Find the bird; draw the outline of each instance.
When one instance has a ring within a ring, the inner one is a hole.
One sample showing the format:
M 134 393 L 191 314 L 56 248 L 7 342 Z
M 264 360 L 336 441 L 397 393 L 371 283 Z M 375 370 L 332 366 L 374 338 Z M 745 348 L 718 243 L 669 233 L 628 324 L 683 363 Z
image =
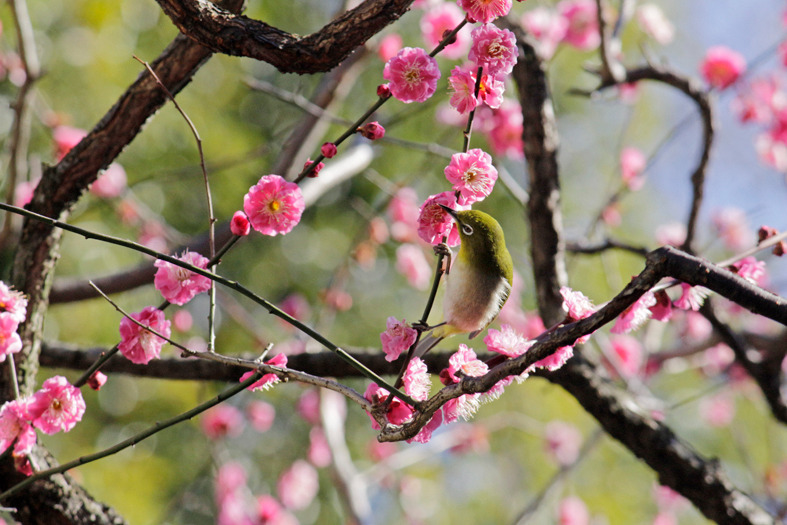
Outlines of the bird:
M 469 333 L 470 340 L 478 335 L 496 318 L 511 292 L 513 279 L 513 262 L 505 243 L 504 233 L 498 222 L 489 214 L 476 210 L 457 211 L 441 204 L 442 208 L 457 222 L 460 239 L 460 248 L 455 260 L 447 273 L 443 306 L 443 322 L 435 326 L 417 345 L 414 354 L 420 357 L 445 338 L 459 333 Z

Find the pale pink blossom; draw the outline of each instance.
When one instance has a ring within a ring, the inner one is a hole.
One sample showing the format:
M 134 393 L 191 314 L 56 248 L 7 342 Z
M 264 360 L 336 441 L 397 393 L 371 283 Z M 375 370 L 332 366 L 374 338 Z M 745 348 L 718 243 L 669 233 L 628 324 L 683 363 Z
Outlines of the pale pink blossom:
M 381 39 L 377 49 L 378 55 L 383 62 L 388 62 L 393 57 L 402 49 L 403 41 L 402 37 L 396 33 L 391 33 L 386 35 Z
M 562 367 L 573 355 L 573 346 L 563 346 L 565 347 L 560 347 L 553 353 L 545 358 L 534 363 L 530 369 L 545 368 L 550 371 L 555 371 Z M 589 336 L 582 337 L 575 344 L 586 341 Z
M 766 280 L 766 266 L 764 261 L 759 261 L 752 256 L 748 256 L 732 264 L 732 270 L 740 276 L 749 281 L 760 286 L 762 286 Z
M 739 208 L 731 207 L 719 209 L 714 211 L 712 215 L 712 221 L 715 229 L 718 235 L 724 242 L 727 248 L 734 251 L 739 251 L 754 245 L 755 241 L 755 237 L 753 232 L 748 223 L 745 212 Z
M 386 416 L 388 422 L 395 425 L 401 425 L 411 420 L 414 412 L 413 408 L 402 401 L 399 398 L 393 397 L 388 405 Z M 389 392 L 385 389 L 371 382 L 367 388 L 364 397 L 371 402 L 376 405 L 386 401 L 389 396 Z M 380 426 L 374 418 L 369 414 L 372 424 L 372 429 L 379 430 Z
M 674 222 L 673 222 L 658 226 L 655 232 L 656 242 L 660 245 L 680 246 L 684 243 L 687 234 L 685 225 L 682 223 Z
M 636 19 L 643 32 L 651 37 L 658 43 L 664 45 L 669 43 L 673 40 L 675 32 L 674 26 L 666 16 L 659 6 L 648 2 L 637 7 L 636 14 Z
M 443 407 L 443 424 L 449 424 L 461 419 L 467 421 L 471 419 L 480 406 L 481 394 L 465 394 L 460 397 L 449 400 Z
M 14 353 L 18 353 L 22 348 L 22 342 L 20 337 L 16 331 L 18 327 L 18 323 L 14 317 L 8 312 L 0 313 L 0 363 L 5 361 L 6 357 Z
M 593 0 L 564 0 L 557 4 L 558 12 L 567 20 L 567 27 L 563 42 L 583 51 L 594 49 L 600 45 L 600 37 L 597 12 L 597 3 Z
M 735 414 L 735 406 L 734 399 L 728 394 L 724 392 L 704 399 L 700 402 L 699 407 L 700 416 L 710 426 L 719 428 L 729 426 L 733 421 Z
M 280 175 L 265 175 L 254 185 L 244 197 L 243 209 L 255 230 L 264 235 L 272 236 L 289 233 L 300 221 L 305 205 L 302 193 L 297 184 L 284 180 Z
M 523 355 L 534 343 L 534 341 L 529 341 L 521 334 L 507 324 L 503 324 L 500 331 L 490 328 L 485 336 L 484 341 L 489 351 L 496 352 L 509 357 L 514 358 Z
M 759 157 L 762 162 L 780 172 L 787 172 L 787 126 L 781 125 L 777 125 L 765 132 L 758 134 L 755 140 L 755 149 Z
M 247 485 L 247 475 L 246 470 L 240 462 L 230 461 L 220 466 L 215 477 L 214 486 L 214 491 L 216 502 L 220 504 Z
M 211 286 L 211 282 L 209 278 L 169 262 L 158 259 L 154 264 L 158 269 L 155 275 L 154 284 L 156 288 L 166 300 L 173 304 L 184 305 L 200 293 L 207 292 Z M 195 252 L 187 251 L 176 259 L 202 269 L 206 269 L 209 262 L 207 258 Z
M 609 203 L 602 209 L 600 217 L 605 224 L 611 227 L 617 227 L 621 225 L 622 221 L 622 216 L 620 212 L 620 207 L 619 202 L 615 201 Z
M 639 149 L 632 147 L 626 147 L 621 151 L 620 156 L 621 176 L 623 181 L 631 191 L 636 191 L 640 189 L 644 183 L 644 178 L 642 174 L 646 166 L 647 161 L 644 155 Z
M 296 405 L 296 411 L 305 421 L 312 425 L 316 425 L 320 424 L 320 395 L 318 389 L 308 389 L 301 395 Z
M 430 280 L 432 276 L 432 269 L 421 247 L 410 243 L 406 243 L 398 247 L 396 251 L 396 268 L 399 273 L 406 277 L 409 284 L 414 288 L 421 290 L 425 290 L 429 285 Z
M 746 62 L 744 57 L 739 53 L 725 46 L 713 46 L 708 49 L 700 66 L 700 71 L 703 77 L 712 88 L 725 89 L 734 83 L 743 74 L 746 69 Z
M 660 510 L 675 511 L 687 506 L 688 502 L 682 495 L 669 487 L 656 484 L 653 489 L 653 498 L 657 506 Z
M 523 117 L 521 107 L 518 102 L 511 99 L 505 99 L 492 115 L 488 128 L 485 133 L 495 155 L 503 155 L 515 159 L 521 159 L 524 155 L 524 145 L 522 137 L 523 129 Z
M 281 381 L 275 373 L 266 373 L 258 380 L 251 385 L 246 389 L 253 391 L 262 390 L 266 390 Z M 287 363 L 287 355 L 280 353 L 267 361 L 265 361 L 265 364 L 277 367 L 285 367 Z M 254 373 L 254 371 L 248 371 L 241 376 L 239 381 L 242 382 L 250 378 Z
M 375 439 L 372 439 L 368 441 L 367 450 L 369 457 L 376 463 L 382 462 L 396 453 L 398 449 L 397 443 L 392 442 L 380 442 Z
M 684 323 L 681 329 L 681 336 L 686 338 L 691 341 L 702 341 L 709 337 L 713 330 L 712 326 L 708 320 L 702 315 L 692 310 L 687 310 L 685 313 Z
M 87 131 L 77 128 L 64 125 L 59 125 L 53 129 L 53 138 L 56 148 L 56 156 L 58 162 L 87 135 Z
M 438 4 L 425 12 L 420 21 L 420 26 L 423 38 L 430 48 L 434 48 L 444 39 L 444 35 L 451 31 L 464 20 L 465 16 L 455 3 L 444 2 Z M 454 42 L 446 45 L 440 54 L 449 59 L 459 59 L 467 54 L 470 43 L 469 32 L 464 28 L 456 34 Z
M 321 298 L 328 307 L 338 311 L 347 311 L 352 307 L 353 301 L 352 296 L 347 291 L 335 286 L 334 287 L 321 291 Z
M 311 310 L 309 302 L 303 294 L 295 292 L 287 295 L 278 306 L 284 313 L 297 320 L 303 322 L 307 320 L 311 315 Z M 279 319 L 281 325 L 288 331 L 294 331 L 297 329 L 288 322 L 282 319 Z
M 418 219 L 418 234 L 421 239 L 430 244 L 436 245 L 441 243 L 444 236 L 446 237 L 445 243 L 449 246 L 457 246 L 460 241 L 458 230 L 455 220 L 439 205 L 443 205 L 456 210 L 463 210 L 469 207 L 457 204 L 455 193 L 451 191 L 430 196 L 421 207 Z
M 442 425 L 443 421 L 443 411 L 439 410 L 435 412 L 430 420 L 414 437 L 407 440 L 408 443 L 416 442 L 421 443 L 425 443 L 429 442 L 434 431 Z
M 563 299 L 562 308 L 567 313 L 566 322 L 574 322 L 585 318 L 595 313 L 595 307 L 589 299 L 581 292 L 572 290 L 571 288 L 565 286 L 560 288 L 560 293 Z
M 403 377 L 403 385 L 406 394 L 416 401 L 423 401 L 427 399 L 431 388 L 431 382 L 426 364 L 418 357 L 413 357 L 408 364 L 407 368 Z
M 122 355 L 134 363 L 139 364 L 146 364 L 151 360 L 159 357 L 162 347 L 167 341 L 135 323 L 126 317 L 121 320 L 119 328 L 121 339 L 118 348 Z M 152 306 L 147 306 L 140 312 L 131 314 L 132 318 L 167 338 L 170 338 L 170 321 L 166 320 L 164 312 Z
M 388 81 L 392 96 L 405 103 L 418 102 L 423 102 L 432 96 L 436 89 L 437 81 L 441 76 L 439 68 L 435 59 L 427 54 L 424 49 L 405 47 L 395 56 L 386 63 L 382 76 Z
M 276 413 L 275 407 L 269 403 L 257 400 L 253 400 L 246 406 L 246 417 L 254 430 L 261 433 L 268 431 L 272 426 L 274 422 Z
M 617 370 L 623 377 L 630 378 L 638 375 L 642 369 L 644 358 L 644 350 L 641 343 L 633 337 L 626 335 L 618 335 L 610 338 L 610 342 L 613 354 L 615 357 L 614 362 Z
M 389 203 L 387 210 L 388 215 L 392 222 L 390 230 L 392 238 L 399 242 L 411 242 L 417 239 L 418 235 L 417 231 L 418 227 L 419 207 L 417 193 L 412 187 L 402 187 L 394 194 Z
M 679 525 L 679 522 L 677 518 L 672 512 L 668 511 L 659 511 L 653 520 L 652 525 Z
M 193 325 L 193 319 L 191 314 L 188 310 L 180 309 L 173 314 L 172 322 L 172 326 L 176 331 L 181 332 L 188 332 Z
M 233 234 L 239 236 L 245 236 L 250 233 L 251 225 L 249 220 L 246 215 L 243 211 L 237 210 L 233 215 L 230 222 L 230 229 Z
M 417 331 L 409 326 L 403 319 L 400 323 L 395 317 L 391 316 L 387 318 L 387 329 L 380 334 L 382 348 L 385 354 L 385 359 L 390 362 L 394 361 L 400 356 L 402 352 L 406 352 L 415 341 L 417 335 Z
M 79 389 L 70 384 L 64 376 L 55 376 L 44 381 L 40 390 L 34 393 L 27 407 L 28 412 L 34 426 L 47 434 L 53 434 L 59 431 L 68 432 L 81 420 L 86 408 L 85 402 Z
M 99 391 L 107 381 L 107 376 L 99 370 L 95 370 L 89 377 L 87 381 L 87 385 L 93 390 Z
M 479 22 L 486 24 L 494 20 L 499 17 L 507 15 L 512 6 L 512 0 L 457 0 L 458 5 L 464 10 L 472 21 Z
M 277 483 L 277 491 L 279 499 L 286 508 L 293 510 L 298 510 L 306 508 L 313 500 L 317 494 L 319 487 L 318 475 L 314 467 L 304 460 L 297 460 L 289 469 L 282 474 Z
M 623 334 L 637 329 L 649 319 L 651 318 L 652 312 L 651 308 L 657 304 L 657 300 L 653 292 L 648 291 L 627 308 L 619 315 L 610 331 L 612 334 Z
M 494 77 L 499 77 L 507 75 L 511 72 L 516 62 L 519 52 L 514 34 L 506 29 L 501 29 L 491 24 L 484 24 L 474 29 L 471 34 L 473 43 L 468 56 L 477 66 L 482 67 L 485 73 Z
M 582 435 L 578 428 L 572 424 L 557 420 L 546 423 L 544 430 L 544 446 L 547 453 L 559 466 L 567 466 L 573 464 L 578 458 L 583 439 Z
M 309 448 L 307 454 L 308 459 L 310 463 L 319 468 L 326 467 L 331 464 L 332 458 L 331 450 L 324 432 L 322 428 L 314 426 L 310 431 L 309 436 Z
M 681 297 L 673 302 L 674 306 L 679 309 L 698 311 L 701 307 L 710 292 L 706 288 L 698 286 L 693 286 L 686 283 L 681 283 Z
M 476 79 L 474 74 L 469 69 L 459 66 L 454 67 L 448 80 L 449 84 L 449 91 L 451 95 L 449 102 L 451 106 L 463 115 L 469 113 L 476 108 L 478 102 L 475 93 L 475 85 Z
M 479 88 L 478 98 L 489 107 L 493 109 L 498 109 L 502 104 L 504 100 L 505 82 L 500 78 L 487 74 L 482 74 L 481 81 Z
M 553 10 L 543 6 L 539 6 L 524 13 L 521 20 L 522 26 L 538 43 L 538 51 L 541 57 L 546 60 L 550 59 L 554 54 L 559 43 L 564 39 L 568 26 L 568 20 Z
M 244 421 L 242 413 L 235 406 L 224 404 L 220 404 L 204 412 L 201 417 L 201 428 L 206 437 L 212 440 L 217 440 L 226 437 L 236 437 L 240 435 L 243 429 Z
M 22 208 L 32 201 L 35 189 L 40 181 L 40 177 L 32 181 L 20 181 L 15 188 L 14 198 L 13 202 L 14 206 Z
M 484 375 L 488 370 L 488 365 L 479 359 L 473 349 L 464 344 L 460 344 L 457 351 L 449 359 L 449 364 L 446 374 L 441 374 L 441 378 L 447 377 L 455 383 L 460 381 L 463 376 L 471 376 L 476 377 Z
M 498 172 L 492 164 L 492 159 L 489 154 L 478 148 L 474 148 L 465 153 L 457 153 L 452 155 L 451 160 L 444 170 L 447 180 L 453 185 L 452 189 L 460 193 L 458 200 L 459 205 L 469 205 L 482 200 L 491 194 L 498 176 Z
M 590 514 L 583 500 L 575 496 L 569 496 L 560 501 L 558 512 L 558 525 L 590 525 Z
M 121 196 L 127 187 L 127 179 L 125 170 L 119 163 L 111 163 L 107 169 L 102 172 L 92 184 L 89 191 L 95 196 L 103 198 L 113 198 Z
M 710 347 L 703 352 L 701 364 L 703 372 L 710 376 L 715 376 L 727 370 L 735 361 L 735 355 L 733 350 L 725 343 L 720 343 Z
M 764 124 L 769 123 L 776 114 L 780 114 L 787 104 L 787 96 L 781 88 L 777 79 L 773 77 L 753 79 L 740 88 L 732 102 L 732 108 L 742 123 L 753 122 Z
M 22 456 L 28 454 L 31 450 L 37 439 L 35 431 L 31 424 L 31 418 L 28 412 L 28 400 L 12 400 L 4 403 L 0 409 L 0 455 L 14 443 L 13 455 L 18 456 Z

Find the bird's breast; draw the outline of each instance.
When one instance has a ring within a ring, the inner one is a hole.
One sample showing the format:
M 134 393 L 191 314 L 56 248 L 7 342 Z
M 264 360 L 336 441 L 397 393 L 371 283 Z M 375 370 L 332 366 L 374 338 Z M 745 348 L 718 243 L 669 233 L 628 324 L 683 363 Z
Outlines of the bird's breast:
M 511 286 L 507 279 L 501 276 L 478 271 L 461 260 L 457 260 L 451 269 L 450 273 L 447 277 L 446 290 L 444 301 L 444 318 L 447 324 L 452 325 L 457 333 L 472 332 L 484 329 L 497 315 L 510 292 Z

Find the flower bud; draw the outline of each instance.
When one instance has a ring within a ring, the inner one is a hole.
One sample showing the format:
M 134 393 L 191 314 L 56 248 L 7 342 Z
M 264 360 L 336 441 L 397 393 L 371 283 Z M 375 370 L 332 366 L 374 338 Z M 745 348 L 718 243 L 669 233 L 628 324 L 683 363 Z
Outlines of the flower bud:
M 321 148 L 321 153 L 324 157 L 329 159 L 334 157 L 337 152 L 337 147 L 334 143 L 330 142 L 325 142 Z
M 231 231 L 234 235 L 241 236 L 245 236 L 249 234 L 250 230 L 250 223 L 246 215 L 243 211 L 236 211 L 233 216 L 231 220 L 230 227 Z
M 357 130 L 361 135 L 370 140 L 376 140 L 382 138 L 385 133 L 385 128 L 376 121 L 365 124 L 364 126 L 358 128 Z

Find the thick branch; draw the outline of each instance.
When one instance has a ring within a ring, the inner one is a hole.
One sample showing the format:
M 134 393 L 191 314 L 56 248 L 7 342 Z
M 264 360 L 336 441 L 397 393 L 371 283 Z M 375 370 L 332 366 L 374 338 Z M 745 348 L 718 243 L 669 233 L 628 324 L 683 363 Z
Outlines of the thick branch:
M 408 9 L 413 0 L 368 0 L 337 17 L 318 31 L 306 36 L 295 35 L 241 15 L 236 15 L 224 10 L 207 0 L 157 0 L 162 9 L 183 33 L 213 51 L 235 56 L 251 57 L 271 64 L 283 73 L 307 74 L 328 71 L 338 65 L 354 50 L 386 26 L 400 18 Z

